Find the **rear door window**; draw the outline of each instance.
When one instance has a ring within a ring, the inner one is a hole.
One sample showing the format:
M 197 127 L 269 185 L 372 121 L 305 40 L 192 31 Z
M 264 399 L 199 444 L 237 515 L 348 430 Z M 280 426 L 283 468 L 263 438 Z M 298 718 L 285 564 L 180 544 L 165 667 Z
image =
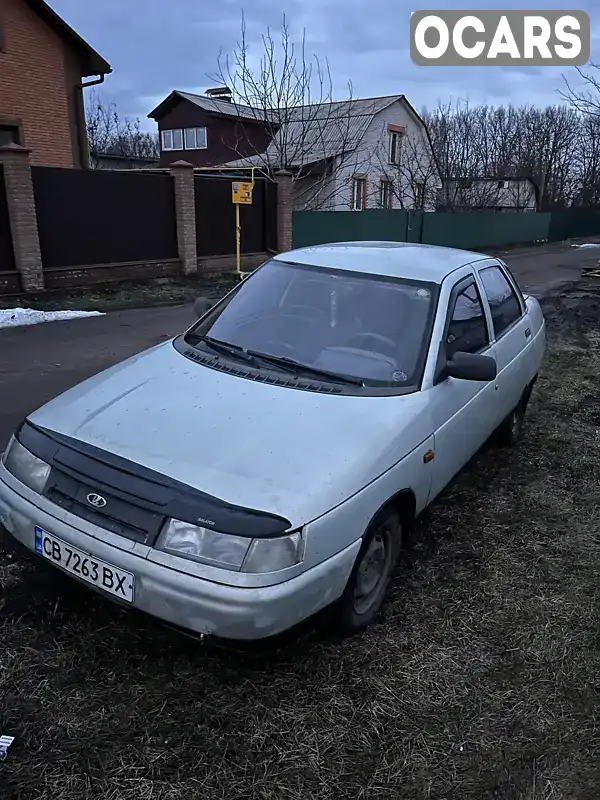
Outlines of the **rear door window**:
M 495 337 L 497 339 L 522 316 L 522 308 L 521 303 L 514 289 L 500 267 L 495 266 L 482 269 L 479 272 L 490 307 Z
M 477 353 L 489 345 L 489 339 L 486 320 L 482 301 L 476 285 L 473 281 L 457 294 L 454 304 L 446 338 L 446 353 L 448 358 L 452 358 L 455 352 Z

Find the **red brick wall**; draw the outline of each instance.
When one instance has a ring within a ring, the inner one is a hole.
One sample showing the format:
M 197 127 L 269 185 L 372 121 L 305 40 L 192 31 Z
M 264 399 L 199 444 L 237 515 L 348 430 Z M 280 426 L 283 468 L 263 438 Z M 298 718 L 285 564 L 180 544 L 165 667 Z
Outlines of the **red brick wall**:
M 0 0 L 0 23 L 3 27 L 3 49 L 0 53 L 0 120 L 18 120 L 21 124 L 23 144 L 32 150 L 31 159 L 33 164 L 49 166 L 74 167 L 73 147 L 69 119 L 67 84 L 65 64 L 65 45 L 61 38 L 36 15 L 22 0 Z

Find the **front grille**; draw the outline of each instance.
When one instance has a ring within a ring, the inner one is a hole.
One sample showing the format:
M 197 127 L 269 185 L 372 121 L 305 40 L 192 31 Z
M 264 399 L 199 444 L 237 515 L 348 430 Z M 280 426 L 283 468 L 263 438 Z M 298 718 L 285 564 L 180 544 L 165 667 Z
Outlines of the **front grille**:
M 100 527 L 139 543 L 145 543 L 156 538 L 165 520 L 164 516 L 128 501 L 124 501 L 102 487 L 89 485 L 54 468 L 51 472 L 44 494 L 49 500 L 67 511 Z M 92 506 L 87 499 L 88 494 L 100 494 L 106 501 L 106 505 L 100 509 Z

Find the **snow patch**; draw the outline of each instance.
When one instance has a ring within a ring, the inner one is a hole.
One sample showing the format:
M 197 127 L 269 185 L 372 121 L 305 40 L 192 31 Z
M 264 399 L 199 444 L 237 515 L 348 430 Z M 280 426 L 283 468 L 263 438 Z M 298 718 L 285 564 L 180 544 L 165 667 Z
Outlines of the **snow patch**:
M 584 243 L 580 244 L 572 244 L 571 246 L 575 248 L 600 248 L 600 243 Z
M 92 316 L 99 316 L 104 314 L 102 312 L 94 311 L 65 310 L 63 311 L 43 311 L 31 309 L 17 308 L 11 309 L 0 309 L 0 328 L 31 325 L 46 322 L 61 321 Z

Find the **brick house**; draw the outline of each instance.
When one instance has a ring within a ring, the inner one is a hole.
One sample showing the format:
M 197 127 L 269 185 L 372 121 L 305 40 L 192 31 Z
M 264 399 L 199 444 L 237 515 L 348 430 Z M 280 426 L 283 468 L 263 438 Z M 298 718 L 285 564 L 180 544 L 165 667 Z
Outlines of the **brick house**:
M 198 95 L 175 90 L 147 116 L 158 123 L 161 165 L 165 166 L 183 159 L 197 167 L 215 166 L 239 157 L 261 152 L 267 147 L 272 135 L 272 127 L 265 123 L 262 113 L 256 109 L 233 102 L 225 90 L 218 94 Z
M 103 81 L 105 75 L 111 72 L 111 66 L 52 10 L 44 0 L 0 0 L 0 146 L 13 142 L 31 149 L 31 164 L 61 167 L 88 167 L 88 148 L 83 99 L 83 88 Z M 81 79 L 97 75 L 95 80 L 86 83 Z

